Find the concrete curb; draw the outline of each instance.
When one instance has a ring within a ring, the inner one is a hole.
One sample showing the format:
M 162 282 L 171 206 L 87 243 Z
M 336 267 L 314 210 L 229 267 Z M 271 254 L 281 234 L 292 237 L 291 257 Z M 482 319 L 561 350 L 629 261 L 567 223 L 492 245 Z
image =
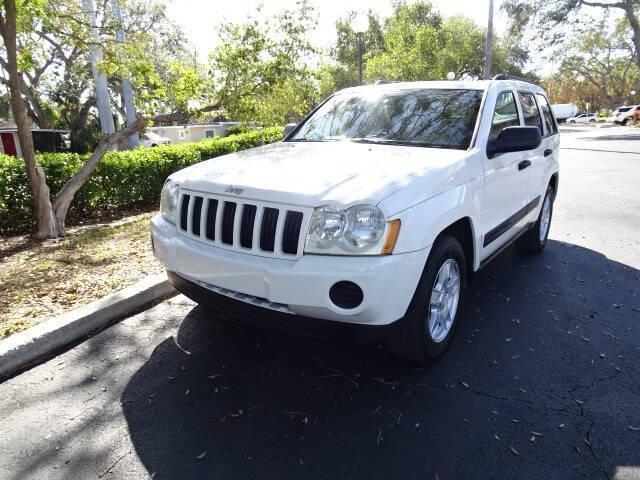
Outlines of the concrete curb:
M 175 296 L 177 292 L 163 274 L 146 277 L 137 283 L 77 309 L 45 321 L 25 331 L 13 335 L 6 339 L 0 341 L 0 379 L 3 379 L 18 371 L 35 364 L 67 345 L 90 336 L 100 330 L 151 304 Z

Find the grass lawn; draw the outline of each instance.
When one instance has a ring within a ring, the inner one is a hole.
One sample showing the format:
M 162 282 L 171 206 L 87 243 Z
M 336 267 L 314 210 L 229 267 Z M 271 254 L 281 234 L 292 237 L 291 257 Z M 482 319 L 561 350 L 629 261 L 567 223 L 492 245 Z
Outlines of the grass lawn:
M 83 305 L 130 285 L 150 274 L 160 273 L 163 269 L 154 258 L 150 248 L 149 223 L 152 213 L 145 213 L 123 219 L 115 223 L 88 226 L 71 229 L 63 239 L 35 242 L 26 236 L 0 239 L 0 339 L 26 329 L 35 324 L 48 318 Z

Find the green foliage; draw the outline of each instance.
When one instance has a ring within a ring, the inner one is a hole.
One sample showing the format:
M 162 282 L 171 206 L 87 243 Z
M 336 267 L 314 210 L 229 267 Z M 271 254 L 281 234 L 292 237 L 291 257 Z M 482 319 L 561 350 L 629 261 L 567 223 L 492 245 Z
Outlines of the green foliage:
M 210 65 L 213 89 L 210 104 L 219 105 L 227 118 L 242 121 L 252 121 L 262 125 L 282 124 L 298 119 L 310 109 L 315 95 L 315 83 L 311 69 L 307 66 L 307 62 L 315 52 L 308 39 L 308 32 L 315 27 L 315 14 L 308 1 L 300 1 L 295 10 L 286 10 L 273 18 L 263 18 L 260 9 L 255 17 L 242 24 L 227 23 L 220 27 L 220 43 L 210 55 Z
M 147 207 L 157 204 L 162 184 L 171 173 L 203 160 L 262 145 L 283 139 L 283 130 L 280 126 L 266 129 L 193 143 L 146 148 L 120 152 L 116 151 L 107 153 L 89 179 L 77 193 L 72 204 L 67 218 L 69 222 L 94 218 L 106 213 L 112 213 L 133 207 Z M 0 155 L 0 235 L 23 232 L 30 228 L 33 222 L 32 197 L 23 159 Z M 38 154 L 37 159 L 45 171 L 52 194 L 56 193 L 77 171 L 87 159 L 86 155 L 67 153 Z
M 623 18 L 615 22 L 604 16 L 597 27 L 574 37 L 571 41 L 567 41 L 554 52 L 554 60 L 559 63 L 558 72 L 545 80 L 546 86 L 554 102 L 563 103 L 573 102 L 579 105 L 581 109 L 593 111 L 603 108 L 612 109 L 626 102 L 632 102 L 630 91 L 640 89 L 640 69 L 634 62 L 635 51 L 627 20 Z
M 246 123 L 239 123 L 234 125 L 229 126 L 226 130 L 226 136 L 236 135 L 241 134 L 247 133 L 256 129 Z
M 392 15 L 382 21 L 370 11 L 369 16 L 369 30 L 363 34 L 364 46 L 365 81 L 371 83 L 380 79 L 395 81 L 444 80 L 449 72 L 454 72 L 457 78 L 481 78 L 483 72 L 485 31 L 469 18 L 462 16 L 443 17 L 427 0 L 419 0 L 411 3 L 400 1 L 394 3 Z M 357 63 L 357 38 L 351 27 L 354 13 L 336 22 L 337 42 L 332 54 L 335 62 L 320 68 L 319 75 L 319 93 L 321 98 L 336 90 L 358 84 Z M 522 76 L 526 76 L 522 69 L 528 60 L 528 50 L 522 46 L 521 36 L 516 33 L 511 33 L 504 37 L 497 37 L 494 42 L 492 71 Z

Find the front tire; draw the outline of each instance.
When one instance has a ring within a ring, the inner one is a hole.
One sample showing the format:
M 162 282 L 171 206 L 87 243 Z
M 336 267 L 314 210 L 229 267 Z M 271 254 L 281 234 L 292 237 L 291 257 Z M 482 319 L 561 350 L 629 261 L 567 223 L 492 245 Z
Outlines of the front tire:
M 517 242 L 518 248 L 522 251 L 532 253 L 537 253 L 542 251 L 546 245 L 550 228 L 553 212 L 554 190 L 550 185 L 545 194 L 539 216 L 534 226 L 521 237 Z
M 456 238 L 446 235 L 438 239 L 432 249 L 410 305 L 391 346 L 393 351 L 409 361 L 421 364 L 437 359 L 445 352 L 455 332 L 465 296 L 467 275 L 467 267 L 464 251 L 460 243 Z

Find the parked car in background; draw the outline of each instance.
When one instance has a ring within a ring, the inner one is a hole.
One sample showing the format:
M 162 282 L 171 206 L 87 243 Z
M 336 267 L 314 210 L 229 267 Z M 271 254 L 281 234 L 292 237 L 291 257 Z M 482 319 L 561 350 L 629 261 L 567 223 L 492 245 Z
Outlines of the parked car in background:
M 610 121 L 617 124 L 625 125 L 635 116 L 640 116 L 640 105 L 631 105 L 629 106 L 623 106 L 619 107 L 615 110 L 609 120 Z
M 578 107 L 573 103 L 569 103 L 565 104 L 557 104 L 551 105 L 551 108 L 555 117 L 558 122 L 563 122 L 570 118 L 575 117 L 578 113 Z
M 163 137 L 153 132 L 145 132 L 140 136 L 141 146 L 150 147 L 155 147 L 161 145 L 167 145 L 171 144 L 171 140 L 169 138 Z
M 577 116 L 571 117 L 566 120 L 566 122 L 571 124 L 582 123 L 593 123 L 597 122 L 599 117 L 594 113 L 584 113 L 586 114 L 581 114 Z
M 395 83 L 348 88 L 331 96 L 299 125 L 288 125 L 286 140 L 199 163 L 170 175 L 162 189 L 160 213 L 151 220 L 151 239 L 154 256 L 167 268 L 169 280 L 186 296 L 231 318 L 292 332 L 310 329 L 321 335 L 343 336 L 357 332 L 370 340 L 385 334 L 392 350 L 420 364 L 443 354 L 453 335 L 464 303 L 468 276 L 483 267 L 514 242 L 527 252 L 541 252 L 546 245 L 558 184 L 559 131 L 543 89 L 533 84 L 500 75 L 492 81 L 462 81 Z

